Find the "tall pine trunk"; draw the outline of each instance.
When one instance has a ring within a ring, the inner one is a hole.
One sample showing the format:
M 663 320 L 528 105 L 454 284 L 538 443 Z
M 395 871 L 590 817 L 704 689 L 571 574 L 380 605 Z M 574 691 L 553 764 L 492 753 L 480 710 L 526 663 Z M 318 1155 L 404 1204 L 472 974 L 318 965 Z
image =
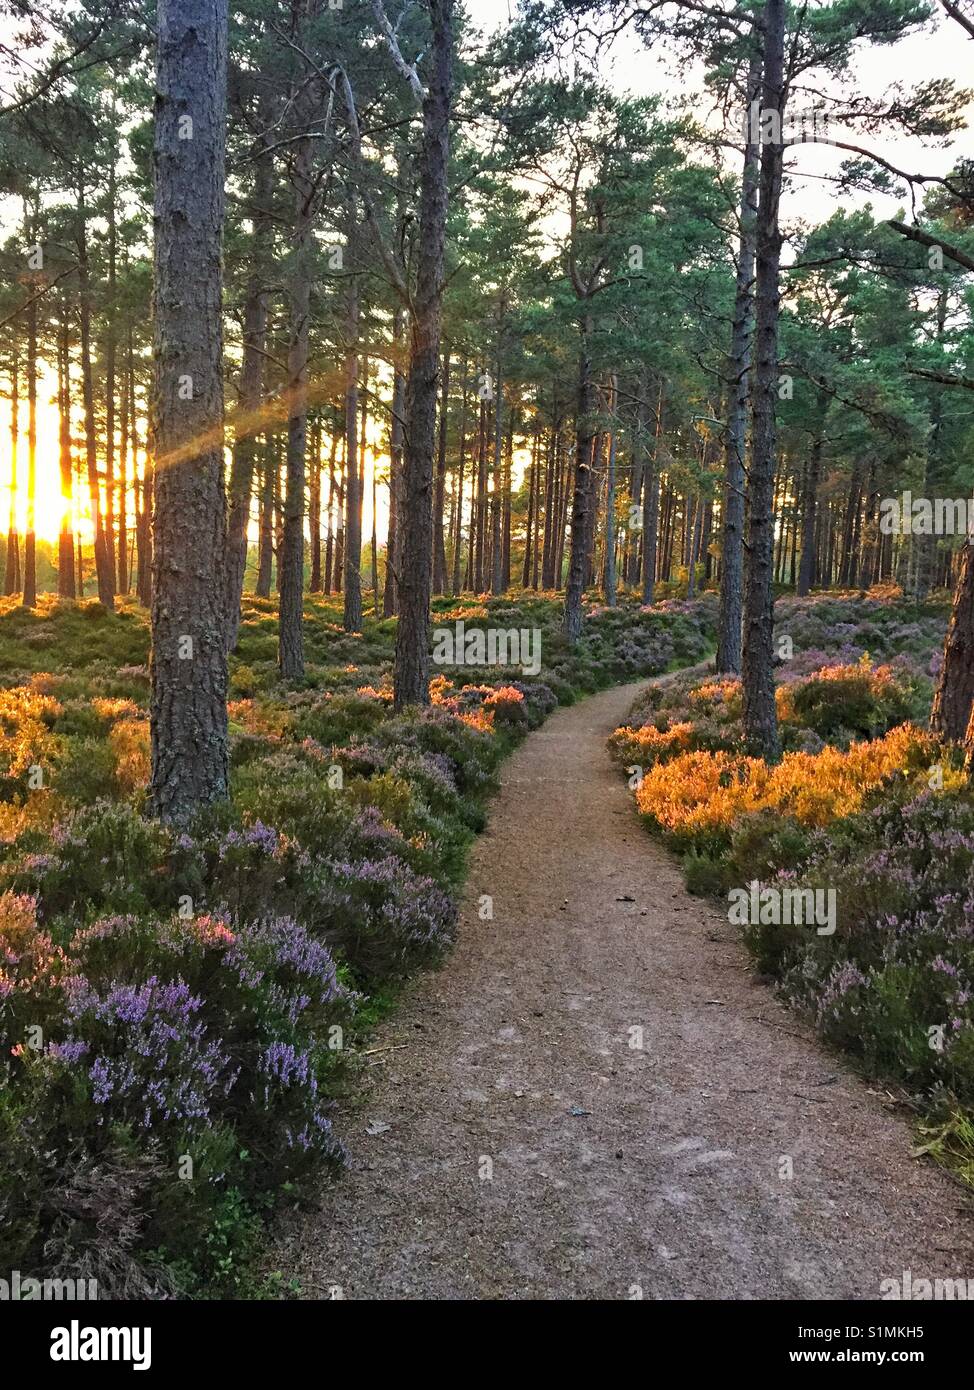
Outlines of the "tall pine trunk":
M 746 437 L 752 345 L 753 288 L 759 160 L 759 146 L 755 136 L 753 109 L 761 94 L 761 55 L 756 39 L 749 64 L 746 90 L 745 143 L 742 175 L 740 232 L 729 371 L 730 376 L 725 449 L 725 476 L 723 497 L 720 601 L 716 666 L 718 672 L 740 674 L 743 602 Z
M 969 538 L 963 546 L 951 614 L 944 646 L 943 660 L 934 697 L 930 722 L 931 729 L 954 741 L 962 740 L 967 732 L 974 698 L 974 545 Z
M 113 608 L 115 593 L 114 565 L 109 549 L 103 515 L 97 459 L 97 446 L 91 342 L 92 311 L 89 262 L 87 246 L 87 215 L 84 188 L 79 188 L 77 202 L 77 229 L 80 335 L 85 441 L 85 453 L 94 537 L 94 554 L 99 601 L 107 608 Z M 173 267 L 171 274 L 175 275 L 179 272 Z
M 310 299 L 312 268 L 314 183 L 312 140 L 306 136 L 298 143 L 293 170 L 294 209 L 293 242 L 289 283 L 289 308 L 290 328 L 287 395 L 289 410 L 286 458 L 286 489 L 279 569 L 279 666 L 283 679 L 297 680 L 304 676 L 303 625 L 304 537 Z
M 820 393 L 819 400 L 820 422 L 813 439 L 805 478 L 801 528 L 801 546 L 796 589 L 797 595 L 803 597 L 808 595 L 815 581 L 816 561 L 816 539 L 818 515 L 818 493 L 821 481 L 821 470 L 824 436 L 824 421 L 827 399 Z
M 271 591 L 273 552 L 273 518 L 275 487 L 275 476 L 277 464 L 274 435 L 266 434 L 263 445 L 263 465 L 259 514 L 258 554 L 255 593 L 257 597 L 269 598 Z
M 62 509 L 58 551 L 58 597 L 74 599 L 76 595 L 74 563 L 73 506 L 73 474 L 71 450 L 71 402 L 69 321 L 67 301 L 62 298 L 58 344 L 59 465 Z
M 616 603 L 615 509 L 616 493 L 616 469 L 617 427 L 614 419 L 609 439 L 607 465 L 605 546 L 603 576 L 604 595 L 607 606 L 613 607 Z M 609 413 L 613 416 L 617 406 L 617 382 L 614 374 L 611 380 L 609 402 Z
M 273 187 L 273 171 L 270 157 L 261 152 L 255 163 L 254 185 L 253 240 L 243 316 L 243 344 L 238 407 L 241 422 L 236 432 L 232 451 L 228 503 L 228 528 L 226 558 L 227 616 L 227 638 L 228 652 L 236 645 L 240 616 L 240 605 L 246 568 L 253 482 L 258 452 L 256 428 L 265 385 L 265 354 L 268 314 L 267 280 L 273 227 L 269 206 Z
M 310 593 L 320 593 L 322 588 L 321 503 L 321 423 L 319 415 L 315 420 L 312 430 L 311 458 L 312 462 L 309 484 L 309 507 L 310 559 L 311 567 L 309 589 Z
M 350 275 L 347 282 L 345 330 L 345 486 L 344 581 L 344 603 L 343 624 L 345 631 L 361 631 L 363 621 L 361 589 L 361 503 L 358 467 L 358 417 L 359 395 L 358 372 L 359 300 L 358 279 Z M 350 203 L 349 226 L 354 228 L 354 208 Z
M 444 594 L 447 585 L 446 551 L 444 529 L 445 490 L 448 431 L 448 412 L 450 381 L 450 351 L 448 343 L 444 348 L 442 356 L 442 371 L 440 389 L 440 409 L 435 488 L 433 510 L 434 538 L 433 571 L 433 591 L 437 594 Z
M 15 336 L 13 347 L 10 374 L 11 378 L 10 449 L 11 466 L 10 493 L 4 588 L 5 595 L 10 596 L 20 591 L 20 555 L 17 513 L 19 426 L 19 360 L 18 343 Z
M 595 400 L 589 344 L 593 329 L 592 314 L 586 310 L 582 325 L 582 338 L 579 365 L 576 428 L 574 488 L 571 519 L 571 543 L 563 623 L 568 642 L 574 644 L 582 633 L 582 602 L 584 594 L 590 532 L 589 517 L 595 502 L 593 482 L 593 466 L 596 441 L 593 420 Z
M 785 102 L 784 71 L 785 0 L 767 0 L 764 15 L 764 65 L 762 95 L 762 117 L 771 123 L 762 146 L 756 236 L 755 357 L 751 467 L 748 482 L 742 678 L 744 735 L 748 752 L 774 761 L 781 755 L 773 672 L 773 496 L 777 439 L 775 410 L 778 363 L 779 271 L 781 242 L 779 210 L 783 160 L 782 130 Z
M 503 397 L 502 364 L 498 362 L 494 417 L 494 440 L 492 474 L 491 539 L 491 593 L 497 595 L 504 592 L 502 513 L 503 485 L 502 473 L 503 457 Z
M 160 819 L 177 823 L 188 821 L 198 808 L 228 796 L 226 604 L 223 564 L 226 529 L 223 448 L 222 235 L 224 215 L 227 0 L 159 0 L 153 164 L 155 173 L 153 442 L 156 453 L 155 483 L 150 721 L 152 760 L 150 804 Z M 193 139 L 183 138 L 189 118 Z
M 423 136 L 420 177 L 419 260 L 411 326 L 411 354 L 406 403 L 406 427 L 401 524 L 402 533 L 398 620 L 394 669 L 394 703 L 397 710 L 414 703 L 429 704 L 429 646 L 432 563 L 432 524 L 433 460 L 448 193 L 449 126 L 452 94 L 453 0 L 430 0 L 432 43 L 429 82 L 423 105 Z
M 35 510 L 36 498 L 37 426 L 37 306 L 34 300 L 28 310 L 28 343 L 27 366 L 28 408 L 28 470 L 26 519 L 24 553 L 24 575 L 22 605 L 27 608 L 36 607 L 37 597 Z

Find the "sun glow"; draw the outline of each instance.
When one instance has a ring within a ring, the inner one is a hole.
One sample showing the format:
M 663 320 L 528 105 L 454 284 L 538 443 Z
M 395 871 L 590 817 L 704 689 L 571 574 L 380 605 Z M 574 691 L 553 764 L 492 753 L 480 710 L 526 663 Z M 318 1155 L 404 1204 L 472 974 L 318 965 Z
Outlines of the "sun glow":
M 56 543 L 65 515 L 72 516 L 74 530 L 85 543 L 90 543 L 93 535 L 87 490 L 80 487 L 77 473 L 79 441 L 76 435 L 77 421 L 72 420 L 73 497 L 66 498 L 62 491 L 59 461 L 60 418 L 56 405 L 56 383 L 42 367 L 38 388 L 36 419 L 37 438 L 36 449 L 35 530 L 39 539 Z M 17 532 L 22 537 L 27 530 L 29 445 L 26 395 L 21 395 L 18 412 L 18 428 L 15 446 L 11 427 L 13 411 L 8 392 L 0 403 L 0 532 L 8 531 L 12 505 Z M 14 459 L 16 447 L 16 487 L 14 491 Z

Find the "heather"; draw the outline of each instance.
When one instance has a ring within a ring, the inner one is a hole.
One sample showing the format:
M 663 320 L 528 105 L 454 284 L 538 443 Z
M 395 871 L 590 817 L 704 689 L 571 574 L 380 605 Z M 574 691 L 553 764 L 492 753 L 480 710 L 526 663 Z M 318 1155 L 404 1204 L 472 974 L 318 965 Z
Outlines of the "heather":
M 96 603 L 7 607 L 0 617 L 0 1265 L 42 1275 L 48 1268 L 97 1279 L 106 1296 L 201 1296 L 263 1292 L 253 1273 L 265 1217 L 280 1200 L 300 1200 L 318 1172 L 339 1172 L 347 1157 L 335 1133 L 336 1109 L 353 1094 L 363 1039 L 411 972 L 437 965 L 454 938 L 466 857 L 505 754 L 561 702 L 615 682 L 693 662 L 711 649 L 714 599 L 590 609 L 582 641 L 570 651 L 560 631 L 560 603 L 545 596 L 465 603 L 438 599 L 433 623 L 540 630 L 543 669 L 434 667 L 430 707 L 394 714 L 389 680 L 395 622 L 368 618 L 361 633 L 345 633 L 336 600 L 308 600 L 305 680 L 283 685 L 277 673 L 276 621 L 270 603 L 248 599 L 231 671 L 231 804 L 208 810 L 178 832 L 143 815 L 148 762 L 148 636 L 144 613 L 132 606 L 110 615 Z
M 835 931 L 763 912 L 743 925 L 743 937 L 759 968 L 829 1043 L 849 1054 L 871 1075 L 895 1082 L 925 1119 L 923 1149 L 971 1179 L 970 1138 L 974 1084 L 974 800 L 962 773 L 960 752 L 927 732 L 937 614 L 942 638 L 945 611 L 930 603 L 916 617 L 895 594 L 785 600 L 777 605 L 777 629 L 816 643 L 814 650 L 798 649 L 777 667 L 776 699 L 785 753 L 775 766 L 744 754 L 740 683 L 733 678 L 680 678 L 667 689 L 652 688 L 636 703 L 631 721 L 609 740 L 613 754 L 628 770 L 638 809 L 649 828 L 682 856 L 689 888 L 727 901 L 730 892 L 753 883 L 761 889 L 835 895 Z

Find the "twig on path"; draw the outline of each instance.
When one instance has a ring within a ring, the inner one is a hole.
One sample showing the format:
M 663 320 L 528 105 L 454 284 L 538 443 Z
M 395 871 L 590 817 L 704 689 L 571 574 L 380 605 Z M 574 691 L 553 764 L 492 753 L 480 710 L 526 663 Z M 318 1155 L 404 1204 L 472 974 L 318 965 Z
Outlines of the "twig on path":
M 403 1050 L 408 1047 L 408 1044 L 403 1044 L 399 1045 L 392 1045 L 373 1048 L 363 1051 L 360 1055 L 364 1057 L 396 1050 Z

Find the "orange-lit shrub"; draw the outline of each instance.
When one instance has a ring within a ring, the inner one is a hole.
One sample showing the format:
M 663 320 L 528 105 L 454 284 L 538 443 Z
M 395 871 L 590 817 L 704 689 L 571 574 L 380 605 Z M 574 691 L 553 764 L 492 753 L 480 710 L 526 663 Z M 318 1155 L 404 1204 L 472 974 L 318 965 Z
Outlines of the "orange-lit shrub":
M 621 727 L 610 736 L 609 747 L 614 755 L 625 761 L 647 767 L 691 749 L 694 732 L 694 724 L 685 721 L 671 725 L 668 729 L 661 731 L 653 725 L 646 725 L 641 728 Z
M 115 724 L 109 734 L 109 743 L 116 760 L 116 776 L 120 789 L 128 795 L 148 785 L 150 770 L 150 741 L 149 724 L 146 719 L 126 719 Z
M 728 831 L 745 817 L 769 810 L 811 826 L 820 826 L 861 809 L 869 793 L 895 771 L 911 772 L 930 765 L 935 755 L 936 739 L 911 725 L 902 725 L 878 740 L 853 744 L 848 751 L 827 747 L 817 754 L 787 753 L 779 764 L 770 766 L 762 760 L 723 752 L 688 752 L 647 771 L 637 792 L 637 807 L 667 834 L 681 841 L 691 841 L 698 836 Z
M 29 768 L 46 762 L 54 746 L 49 726 L 63 710 L 57 700 L 26 687 L 18 687 L 0 691 L 0 777 L 15 779 L 21 777 Z

